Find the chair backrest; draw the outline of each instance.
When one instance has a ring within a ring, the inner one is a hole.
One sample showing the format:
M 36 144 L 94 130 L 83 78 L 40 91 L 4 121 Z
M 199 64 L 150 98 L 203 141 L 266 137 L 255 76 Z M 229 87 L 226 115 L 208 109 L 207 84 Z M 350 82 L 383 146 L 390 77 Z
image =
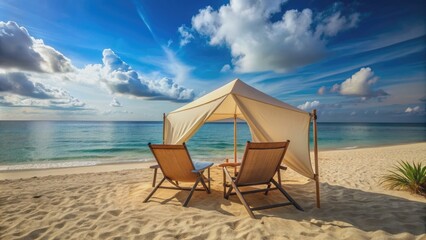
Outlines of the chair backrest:
M 191 171 L 195 169 L 191 159 L 188 151 L 186 147 L 185 143 L 181 145 L 175 145 L 153 144 L 149 143 L 148 145 L 150 148 L 164 175 L 168 179 L 177 181 L 186 182 L 191 182 L 196 181 L 197 175 Z
M 241 164 L 240 170 L 237 177 L 235 181 L 237 185 L 249 185 L 258 184 L 269 183 L 277 171 L 284 157 L 286 151 L 288 147 L 290 141 L 289 140 L 285 142 L 269 142 L 255 143 L 247 142 L 246 148 Z

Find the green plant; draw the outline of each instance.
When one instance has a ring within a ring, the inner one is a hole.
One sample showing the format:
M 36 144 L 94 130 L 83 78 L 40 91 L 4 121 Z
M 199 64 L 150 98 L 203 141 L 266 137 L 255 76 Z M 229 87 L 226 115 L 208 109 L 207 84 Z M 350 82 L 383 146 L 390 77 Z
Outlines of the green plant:
M 389 173 L 383 176 L 382 184 L 386 185 L 389 189 L 405 190 L 409 190 L 414 193 L 426 196 L 426 166 L 424 166 L 420 163 L 413 163 L 411 164 L 406 161 L 402 161 L 395 165 L 393 170 L 389 170 Z

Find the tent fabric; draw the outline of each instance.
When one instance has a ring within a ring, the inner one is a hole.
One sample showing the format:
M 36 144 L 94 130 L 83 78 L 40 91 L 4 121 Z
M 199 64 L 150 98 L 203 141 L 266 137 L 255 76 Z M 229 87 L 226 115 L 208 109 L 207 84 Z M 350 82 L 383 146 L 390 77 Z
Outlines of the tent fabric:
M 232 118 L 236 115 L 240 119 L 245 120 L 249 126 L 253 142 L 262 142 L 283 141 L 290 140 L 290 144 L 283 161 L 289 167 L 299 173 L 309 178 L 314 179 L 314 173 L 311 162 L 309 150 L 309 130 L 311 118 L 310 114 L 274 98 L 246 84 L 240 80 L 236 79 L 220 88 L 207 94 L 200 98 L 168 114 L 165 120 L 165 131 L 164 136 L 166 144 L 180 144 L 191 138 L 204 123 L 214 121 Z

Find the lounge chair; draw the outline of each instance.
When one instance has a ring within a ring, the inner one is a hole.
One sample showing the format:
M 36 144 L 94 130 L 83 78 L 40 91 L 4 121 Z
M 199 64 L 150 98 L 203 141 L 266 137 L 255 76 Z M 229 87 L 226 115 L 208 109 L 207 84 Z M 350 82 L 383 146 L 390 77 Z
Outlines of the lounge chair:
M 253 211 L 278 207 L 293 205 L 299 210 L 303 211 L 299 204 L 282 188 L 281 184 L 273 179 L 274 175 L 279 171 L 282 160 L 289 145 L 290 140 L 285 142 L 281 142 L 255 143 L 247 142 L 246 149 L 241 163 L 224 163 L 220 165 L 223 169 L 224 179 L 224 198 L 229 200 L 229 196 L 236 194 L 252 218 L 255 218 Z M 245 194 L 263 192 L 267 195 L 269 190 L 275 190 L 278 189 L 289 201 L 287 202 L 255 207 L 250 207 L 245 199 L 243 195 Z M 266 185 L 266 189 L 258 189 L 245 191 L 241 191 L 240 187 L 255 186 L 257 185 Z M 236 167 L 239 166 L 240 168 L 236 176 L 233 178 L 226 167 Z M 275 188 L 271 188 L 271 183 L 277 187 Z M 231 191 L 235 189 L 235 193 Z
M 185 142 L 181 145 L 170 145 L 158 144 L 158 145 L 149 143 L 148 145 L 153 154 L 164 177 L 154 188 L 144 201 L 147 202 L 159 188 L 173 189 L 178 190 L 186 190 L 190 191 L 189 195 L 182 206 L 187 206 L 192 196 L 194 191 L 198 190 L 205 191 L 210 195 L 210 168 L 214 164 L 207 162 L 193 162 L 186 147 Z M 179 186 L 179 182 L 194 182 L 193 188 Z M 174 187 L 161 186 L 165 180 L 171 183 Z M 208 172 L 208 177 L 206 180 L 203 174 L 206 169 Z M 197 187 L 200 181 L 203 187 L 202 189 L 198 189 Z

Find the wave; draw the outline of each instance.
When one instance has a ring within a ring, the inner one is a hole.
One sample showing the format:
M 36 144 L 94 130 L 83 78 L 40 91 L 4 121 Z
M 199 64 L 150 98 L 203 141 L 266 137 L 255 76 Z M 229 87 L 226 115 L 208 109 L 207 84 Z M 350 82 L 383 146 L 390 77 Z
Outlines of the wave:
M 0 171 L 26 170 L 49 169 L 61 168 L 78 167 L 82 167 L 99 165 L 108 164 L 129 163 L 146 162 L 152 161 L 152 159 L 140 159 L 136 160 L 131 160 L 109 161 L 104 161 L 100 160 L 94 161 L 96 160 L 90 161 L 78 161 L 56 162 L 41 162 L 21 164 L 11 165 L 0 165 Z
M 350 147 L 337 148 L 341 150 L 347 150 L 360 148 L 357 146 L 348 146 Z
M 69 152 L 78 153 L 107 153 L 124 152 L 139 152 L 143 153 L 145 152 L 149 152 L 149 149 L 135 148 L 120 148 L 114 147 L 116 148 L 103 148 L 87 149 L 69 150 L 68 150 Z
M 76 162 L 59 162 L 39 163 L 29 163 L 25 164 L 9 165 L 0 165 L 0 171 L 20 170 L 41 169 L 61 168 L 74 167 L 92 166 L 97 165 L 100 163 L 96 161 L 78 161 Z

